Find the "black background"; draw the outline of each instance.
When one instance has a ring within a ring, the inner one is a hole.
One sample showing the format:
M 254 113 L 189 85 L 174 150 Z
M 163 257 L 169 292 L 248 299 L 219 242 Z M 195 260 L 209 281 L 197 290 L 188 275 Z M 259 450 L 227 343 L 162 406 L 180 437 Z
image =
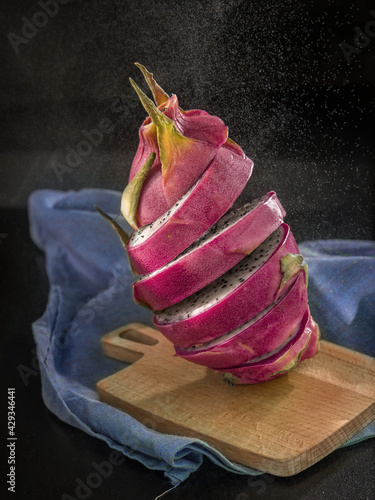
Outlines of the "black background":
M 37 369 L 25 385 L 16 368 L 21 364 L 31 367 L 33 343 L 30 324 L 44 312 L 48 290 L 42 255 L 29 240 L 26 207 L 28 195 L 35 189 L 48 188 L 63 190 L 95 187 L 123 190 L 138 141 L 137 130 L 145 114 L 127 79 L 131 76 L 145 89 L 140 72 L 133 64 L 137 60 L 147 67 L 167 93 L 176 93 L 183 109 L 200 108 L 221 117 L 229 127 L 230 135 L 255 162 L 254 174 L 240 200 L 249 200 L 275 189 L 287 212 L 287 219 L 298 241 L 331 238 L 374 239 L 374 176 L 373 119 L 375 71 L 375 36 L 355 41 L 356 27 L 363 31 L 375 17 L 373 2 L 323 1 L 179 1 L 72 0 L 59 7 L 59 11 L 18 46 L 14 40 L 22 35 L 25 19 L 43 24 L 43 19 L 33 16 L 42 10 L 37 1 L 17 0 L 11 3 L 1 1 L 1 74 L 0 101 L 1 119 L 0 248 L 3 258 L 2 300 L 4 348 L 2 352 L 6 386 L 17 387 L 17 498 L 60 498 L 64 492 L 74 495 L 76 476 L 84 480 L 93 469 L 92 463 L 109 459 L 109 447 L 60 422 L 42 403 Z M 360 499 L 375 498 L 374 467 L 374 439 L 344 450 L 340 450 L 295 478 L 283 479 L 263 475 L 263 483 L 226 473 L 208 462 L 179 489 L 167 494 L 166 498 L 228 499 L 245 500 L 249 498 Z M 162 475 L 127 459 L 93 494 L 91 498 L 153 498 L 169 487 Z M 76 166 L 58 176 L 55 163 L 66 164 L 67 147 L 75 149 L 84 136 L 82 131 L 95 129 L 103 118 L 111 119 L 113 130 Z M 345 41 L 357 50 L 346 58 L 339 45 Z

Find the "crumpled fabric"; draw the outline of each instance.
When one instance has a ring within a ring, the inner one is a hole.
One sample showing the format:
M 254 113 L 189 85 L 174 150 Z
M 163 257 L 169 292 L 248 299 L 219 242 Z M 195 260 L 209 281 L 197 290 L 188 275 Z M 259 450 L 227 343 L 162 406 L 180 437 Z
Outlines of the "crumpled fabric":
M 177 485 L 199 468 L 205 457 L 227 470 L 235 473 L 256 475 L 262 472 L 232 462 L 202 440 L 163 434 L 147 427 L 127 414 L 99 401 L 95 383 L 125 367 L 124 363 L 109 359 L 102 354 L 100 339 L 104 334 L 129 322 L 138 321 L 151 325 L 152 312 L 134 305 L 131 284 L 134 278 L 123 248 L 116 234 L 94 209 L 95 204 L 120 222 L 127 231 L 131 229 L 119 214 L 121 192 L 97 189 L 86 189 L 78 192 L 37 191 L 30 196 L 29 203 L 30 230 L 33 241 L 45 252 L 50 288 L 47 308 L 42 317 L 32 325 L 41 372 L 43 398 L 47 407 L 62 420 L 107 442 L 109 446 L 142 463 L 149 468 L 163 471 L 173 485 Z M 358 241 L 316 241 L 301 244 L 300 248 L 309 266 L 309 297 L 312 314 L 321 327 L 323 338 L 375 357 L 375 243 Z M 375 421 L 350 440 L 347 445 L 375 436 Z

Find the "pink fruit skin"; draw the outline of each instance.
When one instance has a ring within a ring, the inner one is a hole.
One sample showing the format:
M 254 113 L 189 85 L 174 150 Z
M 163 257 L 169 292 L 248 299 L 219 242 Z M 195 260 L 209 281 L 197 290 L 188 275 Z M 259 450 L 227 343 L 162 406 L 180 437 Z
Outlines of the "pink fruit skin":
M 306 359 L 313 358 L 319 351 L 320 346 L 321 334 L 319 326 L 314 320 L 310 314 L 309 318 L 309 322 L 307 326 L 312 329 L 312 334 L 307 346 L 305 350 L 302 353 L 299 362 L 301 362 Z
M 178 131 L 186 137 L 199 140 L 191 151 L 189 151 L 184 159 L 186 165 L 177 165 L 167 183 L 163 182 L 156 131 L 150 128 L 151 120 L 148 116 L 139 129 L 139 145 L 131 167 L 129 178 L 129 183 L 145 162 L 151 152 L 155 152 L 157 156 L 147 179 L 144 184 L 140 198 L 139 207 L 137 213 L 137 221 L 140 227 L 152 222 L 164 213 L 195 183 L 215 157 L 219 149 L 227 141 L 227 128 L 221 119 L 201 110 L 192 110 L 184 112 L 179 109 L 177 97 L 173 95 L 158 108 L 173 121 Z
M 299 328 L 297 335 L 293 340 L 277 353 L 256 363 L 238 366 L 217 371 L 224 371 L 236 377 L 236 383 L 241 384 L 254 384 L 270 380 L 285 374 L 304 360 L 312 357 L 319 351 L 319 340 L 320 334 L 318 325 L 315 323 L 307 309 Z
M 153 321 L 157 329 L 174 344 L 184 348 L 188 348 L 195 344 L 210 341 L 213 331 L 217 337 L 243 324 L 259 313 L 278 298 L 286 288 L 280 289 L 280 284 L 283 276 L 280 265 L 280 260 L 286 253 L 298 253 L 298 247 L 288 225 L 282 224 L 284 231 L 282 239 L 273 253 L 263 265 L 245 281 L 235 288 L 221 300 L 214 302 L 212 306 L 196 316 L 172 323 L 162 323 L 157 314 L 154 315 Z M 162 285 L 168 288 L 169 282 Z
M 263 203 L 240 219 L 237 223 L 220 233 L 217 237 L 168 265 L 165 269 L 160 269 L 157 274 L 143 277 L 134 283 L 133 287 L 134 293 L 134 298 L 148 304 L 154 311 L 159 311 L 179 302 L 210 283 L 220 276 L 244 258 L 245 254 L 250 252 L 258 246 L 275 230 L 279 227 L 282 222 L 285 212 L 275 193 L 271 192 Z
M 128 256 L 136 273 L 141 274 L 147 274 L 161 267 L 174 258 L 184 250 L 216 222 L 223 215 L 228 211 L 245 186 L 252 173 L 253 162 L 243 154 L 239 155 L 238 150 L 226 144 L 220 149 L 214 160 L 197 183 L 186 200 L 166 222 L 143 242 L 133 246 L 130 245 L 131 239 L 127 247 Z
M 176 354 L 189 361 L 215 369 L 229 368 L 245 363 L 259 356 L 267 353 L 275 349 L 286 340 L 300 323 L 307 308 L 307 291 L 305 273 L 301 271 L 282 299 L 265 314 L 260 316 L 255 323 L 244 329 L 231 338 L 209 348 L 187 351 L 179 347 L 175 347 Z M 211 339 L 218 337 L 213 333 Z

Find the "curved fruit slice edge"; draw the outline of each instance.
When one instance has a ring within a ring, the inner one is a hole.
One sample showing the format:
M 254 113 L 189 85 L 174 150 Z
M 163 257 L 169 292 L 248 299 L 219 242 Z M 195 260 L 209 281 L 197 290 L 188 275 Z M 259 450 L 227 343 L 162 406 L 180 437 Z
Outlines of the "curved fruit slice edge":
M 320 331 L 318 326 L 310 315 L 309 309 L 307 309 L 302 321 L 288 341 L 270 353 L 255 359 L 248 363 L 232 368 L 226 369 L 223 375 L 223 379 L 227 382 L 234 385 L 239 384 L 253 384 L 273 379 L 287 373 L 299 364 L 303 360 L 313 357 L 319 350 Z
M 220 277 L 256 248 L 274 231 L 281 225 L 285 212 L 277 198 L 276 193 L 272 192 L 223 217 L 183 252 L 165 265 L 155 271 L 140 277 L 133 285 L 135 298 L 149 304 L 152 309 L 156 311 L 163 310 L 183 300 Z M 299 251 L 296 243 L 289 251 Z
M 182 252 L 223 216 L 230 208 L 241 193 L 252 173 L 253 164 L 251 160 L 236 157 L 229 148 L 222 147 L 214 160 L 204 173 L 198 180 L 173 207 L 152 223 L 133 232 L 127 247 L 127 251 L 134 268 L 138 274 L 147 274 L 163 266 Z
M 248 256 L 243 259 L 225 274 L 204 288 L 189 297 L 169 308 L 154 315 L 153 321 L 156 328 L 174 344 L 185 348 L 190 347 L 195 343 L 201 343 L 210 339 L 213 331 L 219 336 L 243 324 L 258 314 L 275 301 L 284 292 L 284 288 L 280 290 L 280 284 L 284 276 L 281 269 L 280 260 L 291 252 L 297 252 L 298 248 L 288 225 L 284 223 Z M 292 274 L 288 282 L 288 286 L 293 278 Z
M 225 334 L 218 337 L 213 333 L 210 341 L 184 349 L 175 345 L 176 354 L 189 361 L 215 369 L 232 367 L 249 361 L 275 349 L 287 339 L 302 320 L 307 307 L 307 290 L 303 271 L 301 271 L 286 291 L 277 300 L 256 316 L 246 323 Z

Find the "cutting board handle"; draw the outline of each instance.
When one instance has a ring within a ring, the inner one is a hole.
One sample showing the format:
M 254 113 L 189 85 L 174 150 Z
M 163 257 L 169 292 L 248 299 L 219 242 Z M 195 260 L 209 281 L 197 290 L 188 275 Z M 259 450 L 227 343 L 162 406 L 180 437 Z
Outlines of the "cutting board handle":
M 151 328 L 141 323 L 131 323 L 110 332 L 101 338 L 102 348 L 105 355 L 111 358 L 129 363 L 134 363 L 150 351 L 150 349 L 155 349 L 154 346 L 159 343 L 158 332 Z

